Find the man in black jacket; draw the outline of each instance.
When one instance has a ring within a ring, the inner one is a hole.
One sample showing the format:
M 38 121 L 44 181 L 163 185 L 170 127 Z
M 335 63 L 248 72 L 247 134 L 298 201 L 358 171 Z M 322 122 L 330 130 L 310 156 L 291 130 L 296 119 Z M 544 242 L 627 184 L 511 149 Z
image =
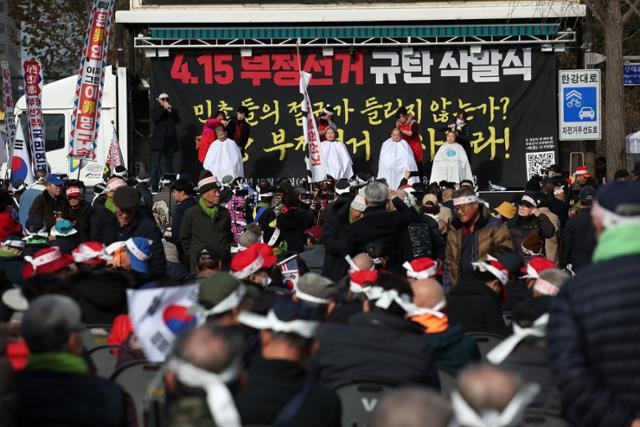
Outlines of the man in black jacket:
M 57 220 L 65 218 L 69 219 L 73 218 L 69 204 L 63 193 L 63 186 L 64 182 L 60 176 L 56 174 L 52 174 L 47 177 L 46 190 L 36 197 L 29 210 L 29 216 L 37 215 L 42 218 L 48 231 L 54 226 Z
M 115 214 L 110 218 L 105 226 L 105 234 L 104 241 L 105 245 L 126 240 L 133 237 L 142 237 L 152 241 L 151 250 L 151 257 L 149 261 L 149 274 L 150 278 L 163 278 L 166 274 L 166 261 L 162 241 L 162 235 L 153 218 L 146 216 L 139 210 L 140 200 L 140 193 L 132 187 L 122 186 L 117 189 L 114 193 L 113 199 L 115 206 Z
M 542 253 L 544 253 L 544 240 L 553 237 L 556 231 L 555 228 L 547 216 L 539 212 L 537 200 L 533 197 L 525 194 L 519 202 L 518 207 L 517 216 L 510 220 L 507 224 L 513 243 L 514 250 L 519 253 L 525 258 L 542 254 L 532 254 L 528 249 L 523 246 L 523 241 L 528 236 L 533 235 L 537 236 L 542 243 Z
M 341 402 L 334 393 L 322 386 L 314 383 L 304 366 L 304 362 L 313 354 L 315 333 L 320 319 L 320 312 L 315 308 L 300 302 L 293 302 L 287 297 L 279 297 L 266 317 L 244 312 L 239 315 L 240 322 L 253 328 L 261 330 L 260 335 L 262 346 L 261 356 L 253 362 L 248 374 L 248 381 L 245 387 L 236 397 L 236 404 L 244 425 L 256 424 L 260 425 L 337 427 L 341 425 Z
M 173 198 L 177 204 L 173 213 L 171 227 L 171 231 L 172 235 L 171 240 L 177 247 L 179 256 L 181 261 L 186 260 L 185 253 L 180 241 L 180 232 L 183 218 L 186 211 L 198 203 L 193 195 L 193 185 L 189 180 L 180 178 L 171 184 L 171 193 Z
M 597 242 L 594 228 L 591 217 L 591 207 L 595 194 L 595 190 L 591 187 L 584 187 L 580 190 L 579 201 L 579 205 L 580 209 L 576 215 L 568 220 L 563 232 L 561 248 L 560 266 L 565 267 L 570 264 L 573 271 L 577 272 L 591 263 L 591 259 Z
M 163 174 L 173 172 L 173 159 L 176 151 L 178 151 L 178 140 L 175 125 L 180 122 L 180 117 L 177 110 L 170 103 L 169 96 L 165 93 L 161 93 L 157 98 L 159 105 L 151 111 L 151 117 L 154 125 L 151 146 L 151 161 L 152 185 L 153 191 L 157 191 L 159 181 Z
M 640 426 L 640 387 L 639 374 L 640 346 L 637 341 L 640 334 L 640 288 L 637 281 L 640 276 L 640 183 L 616 181 L 598 190 L 591 212 L 598 241 L 593 257 L 593 264 L 584 268 L 561 288 L 551 307 L 547 335 L 552 375 L 560 391 L 565 415 L 572 425 L 589 426 Z
M 236 111 L 236 117 L 231 119 L 226 129 L 229 138 L 236 142 L 243 155 L 250 136 L 251 125 L 247 122 L 246 117 L 249 113 L 248 107 L 243 106 L 239 106 Z
M 405 319 L 412 295 L 411 287 L 404 279 L 387 273 L 381 273 L 373 286 L 368 287 L 367 299 L 363 303 L 363 307 L 370 307 L 370 311 L 356 314 L 350 317 L 348 325 L 329 323 L 322 325 L 318 333 L 319 347 L 314 360 L 314 366 L 318 369 L 321 382 L 334 389 L 355 382 L 376 382 L 391 385 L 417 384 L 438 389 L 439 385 L 433 349 L 424 335 L 424 327 Z
M 334 202 L 329 205 L 324 211 L 325 212 L 323 228 L 323 235 L 325 247 L 325 252 L 322 275 L 331 279 L 336 283 L 345 276 L 348 267 L 344 258 L 346 254 L 346 233 L 351 221 L 349 210 L 349 205 L 353 199 L 348 182 L 344 186 L 344 180 L 339 180 L 336 184 L 335 188 L 336 196 Z

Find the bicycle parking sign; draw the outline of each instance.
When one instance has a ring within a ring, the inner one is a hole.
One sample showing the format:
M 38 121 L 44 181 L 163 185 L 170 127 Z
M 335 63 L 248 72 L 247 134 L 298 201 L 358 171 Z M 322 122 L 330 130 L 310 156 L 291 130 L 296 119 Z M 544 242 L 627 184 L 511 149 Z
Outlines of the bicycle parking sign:
M 600 101 L 600 70 L 594 69 L 587 70 L 559 70 L 559 140 L 601 140 L 601 126 L 600 118 L 601 114 Z

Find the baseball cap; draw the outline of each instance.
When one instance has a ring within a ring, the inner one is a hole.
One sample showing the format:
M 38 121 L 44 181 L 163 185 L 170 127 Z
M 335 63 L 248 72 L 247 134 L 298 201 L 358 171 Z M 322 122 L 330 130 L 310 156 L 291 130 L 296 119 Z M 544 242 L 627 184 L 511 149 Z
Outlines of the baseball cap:
M 64 182 L 62 178 L 59 174 L 51 174 L 47 176 L 47 182 L 51 184 L 56 186 L 60 186 L 63 185 Z

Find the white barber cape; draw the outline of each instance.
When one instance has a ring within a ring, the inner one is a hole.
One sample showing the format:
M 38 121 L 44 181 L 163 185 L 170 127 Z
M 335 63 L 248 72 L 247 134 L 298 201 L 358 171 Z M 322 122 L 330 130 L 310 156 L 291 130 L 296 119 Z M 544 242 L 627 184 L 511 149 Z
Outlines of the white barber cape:
M 393 190 L 397 190 L 406 170 L 413 171 L 417 171 L 417 165 L 415 161 L 413 153 L 407 142 L 403 139 L 395 143 L 390 137 L 383 144 L 380 152 L 377 179 L 385 178 L 389 186 Z M 407 183 L 411 184 L 419 182 L 418 177 L 410 177 Z
M 240 177 L 244 177 L 242 154 L 236 143 L 232 140 L 227 138 L 224 142 L 218 139 L 214 140 L 209 147 L 203 163 L 203 167 L 213 173 L 213 175 L 221 179 L 225 176 L 229 175 L 235 178 Z
M 444 143 L 438 150 L 434 158 L 431 173 L 430 182 L 434 182 L 438 183 L 442 181 L 457 183 L 463 180 L 473 180 L 471 168 L 464 148 L 459 143 Z
M 348 179 L 353 177 L 352 160 L 344 143 L 340 141 L 325 141 L 320 142 L 319 148 L 323 166 L 326 173 L 337 180 L 344 178 Z

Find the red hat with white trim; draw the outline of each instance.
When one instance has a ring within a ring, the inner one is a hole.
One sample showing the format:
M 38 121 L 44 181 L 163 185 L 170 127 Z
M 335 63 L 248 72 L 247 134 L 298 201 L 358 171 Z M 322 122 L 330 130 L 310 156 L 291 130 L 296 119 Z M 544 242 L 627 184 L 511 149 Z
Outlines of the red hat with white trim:
M 232 259 L 230 265 L 233 276 L 239 279 L 244 279 L 257 272 L 261 269 L 271 267 L 277 263 L 277 257 L 273 255 L 272 249 L 268 245 L 258 243 L 250 245 L 248 249 L 236 253 Z M 268 250 L 263 247 L 267 246 Z
M 473 262 L 472 265 L 474 268 L 482 272 L 488 272 L 496 278 L 502 285 L 500 290 L 499 295 L 502 300 L 506 300 L 507 296 L 506 285 L 509 279 L 509 271 L 503 264 L 496 260 L 491 260 L 487 259 L 487 262 L 480 261 L 478 262 Z
M 24 257 L 26 262 L 22 271 L 22 275 L 25 280 L 37 275 L 50 274 L 54 273 L 68 266 L 74 262 L 71 255 L 63 253 L 56 247 L 42 249 L 35 253 L 34 257 L 26 256 Z
M 575 176 L 583 176 L 586 178 L 590 178 L 590 175 L 586 167 L 584 166 L 579 166 L 574 173 Z
M 367 290 L 377 281 L 378 275 L 377 271 L 373 270 L 359 270 L 352 273 L 350 277 L 350 291 L 355 294 L 356 293 L 363 293 Z
M 432 258 L 425 257 L 421 257 L 415 259 L 410 262 L 405 262 L 403 265 L 407 272 L 406 275 L 411 278 L 420 280 L 421 279 L 425 279 L 436 276 L 437 270 L 437 265 Z
M 106 253 L 106 248 L 104 244 L 97 242 L 90 241 L 79 244 L 73 251 L 72 254 L 74 262 L 83 264 L 100 265 L 104 265 L 113 258 Z
M 273 266 L 277 264 L 278 260 L 277 256 L 275 256 L 273 252 L 273 248 L 267 244 L 258 242 L 250 245 L 248 249 L 255 248 L 253 249 L 264 258 L 264 262 L 261 268 L 268 268 Z
M 553 268 L 555 268 L 555 264 L 551 261 L 543 257 L 535 257 L 528 262 L 525 267 L 521 268 L 521 272 L 525 273 L 525 275 L 520 277 L 522 279 L 535 279 L 539 278 L 539 274 L 544 271 Z
M 67 197 L 76 197 L 81 195 L 81 191 L 80 187 L 76 186 L 71 186 L 66 189 L 66 193 Z

